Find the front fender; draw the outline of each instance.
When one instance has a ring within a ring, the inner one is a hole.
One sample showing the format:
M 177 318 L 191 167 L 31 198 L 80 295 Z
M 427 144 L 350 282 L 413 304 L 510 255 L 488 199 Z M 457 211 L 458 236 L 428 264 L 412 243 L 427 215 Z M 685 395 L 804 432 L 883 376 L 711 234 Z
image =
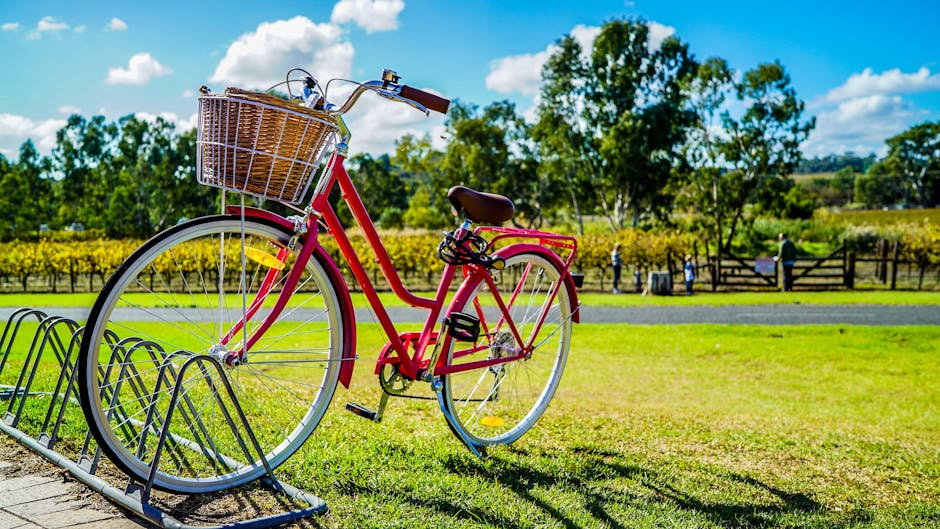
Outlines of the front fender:
M 347 286 L 338 266 L 329 254 L 318 241 L 314 241 L 315 247 L 312 254 L 312 258 L 317 259 L 324 269 L 337 297 L 343 324 L 343 333 L 339 381 L 348 389 L 350 385 L 356 358 L 356 325 L 355 312 Z M 294 225 L 292 221 L 274 213 L 258 208 L 230 205 L 225 208 L 227 213 L 240 216 L 243 211 L 246 218 L 258 219 L 273 223 L 283 227 L 287 230 L 294 231 Z M 314 231 L 306 235 L 316 237 L 318 232 Z

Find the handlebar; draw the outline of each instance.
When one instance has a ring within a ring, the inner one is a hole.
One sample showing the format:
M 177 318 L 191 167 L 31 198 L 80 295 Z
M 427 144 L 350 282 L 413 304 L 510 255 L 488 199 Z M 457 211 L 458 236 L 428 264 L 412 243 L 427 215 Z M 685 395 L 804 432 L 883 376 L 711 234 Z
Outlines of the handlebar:
M 344 114 L 352 108 L 364 92 L 372 91 L 385 98 L 390 100 L 404 103 L 428 115 L 431 110 L 445 115 L 450 105 L 450 100 L 410 86 L 398 84 L 399 76 L 393 71 L 386 69 L 383 73 L 383 79 L 359 83 L 354 91 L 341 106 L 327 104 L 325 110 L 332 115 L 339 115 Z

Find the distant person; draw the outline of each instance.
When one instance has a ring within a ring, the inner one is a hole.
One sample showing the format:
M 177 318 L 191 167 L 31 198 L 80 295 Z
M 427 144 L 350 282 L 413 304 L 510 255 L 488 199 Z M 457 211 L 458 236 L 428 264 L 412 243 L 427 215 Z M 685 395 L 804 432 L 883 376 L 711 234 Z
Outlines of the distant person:
M 774 260 L 781 263 L 783 267 L 784 277 L 784 291 L 792 291 L 793 283 L 793 269 L 796 259 L 796 249 L 795 245 L 784 232 L 778 235 L 779 245 L 778 252 Z
M 684 273 L 684 277 L 687 295 L 693 295 L 694 283 L 695 277 L 695 273 L 694 266 L 692 262 L 692 255 L 685 255 Z
M 622 267 L 622 262 L 620 254 L 621 243 L 617 242 L 615 245 L 611 253 L 611 259 L 613 274 L 613 294 L 620 294 L 619 284 Z

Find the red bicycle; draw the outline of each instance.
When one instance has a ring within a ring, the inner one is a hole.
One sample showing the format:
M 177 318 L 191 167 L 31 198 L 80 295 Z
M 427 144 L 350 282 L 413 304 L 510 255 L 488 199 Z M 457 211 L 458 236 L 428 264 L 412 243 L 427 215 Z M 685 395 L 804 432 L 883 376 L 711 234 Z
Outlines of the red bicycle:
M 326 411 L 339 382 L 348 388 L 357 356 L 355 311 L 343 275 L 319 239 L 332 236 L 388 338 L 374 368 L 384 393 L 376 411 L 351 403 L 350 410 L 379 421 L 389 396 L 405 396 L 416 381 L 429 384 L 452 431 L 475 453 L 487 445 L 512 443 L 535 424 L 554 395 L 566 363 L 573 323 L 580 319 L 575 277 L 568 271 L 578 245 L 572 236 L 497 226 L 513 218 L 513 203 L 504 197 L 454 186 L 447 196 L 463 220 L 439 245 L 444 270 L 433 298 L 416 295 L 405 286 L 343 165 L 351 135 L 342 118 L 365 91 L 428 112 L 445 113 L 450 101 L 400 83 L 396 73 L 386 70 L 380 80 L 359 83 L 342 105 L 331 105 L 317 82 L 307 75 L 301 104 L 269 94 L 230 89 L 221 95 L 204 91 L 199 99 L 198 172 L 201 183 L 282 202 L 296 210 L 298 215 L 284 217 L 262 209 L 223 202 L 224 214 L 194 219 L 172 227 L 147 241 L 120 266 L 97 298 L 84 331 L 78 373 L 81 403 L 96 441 L 113 462 L 132 477 L 162 489 L 185 492 L 216 491 L 255 479 L 290 457 L 312 433 Z M 392 291 L 407 304 L 427 311 L 422 330 L 399 332 L 327 198 L 338 185 Z M 312 197 L 303 202 L 314 179 Z

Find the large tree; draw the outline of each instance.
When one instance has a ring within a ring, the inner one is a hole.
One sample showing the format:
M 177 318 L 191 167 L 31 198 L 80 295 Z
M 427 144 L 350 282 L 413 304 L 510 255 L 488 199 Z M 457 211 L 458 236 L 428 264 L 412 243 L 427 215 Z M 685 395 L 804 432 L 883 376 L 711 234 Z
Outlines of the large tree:
M 57 222 L 59 226 L 67 226 L 78 221 L 89 227 L 104 228 L 104 222 L 102 218 L 102 206 L 113 189 L 112 173 L 110 169 L 113 143 L 120 131 L 115 124 L 106 122 L 103 116 L 95 116 L 87 120 L 79 115 L 71 115 L 68 119 L 66 125 L 56 132 L 56 147 L 52 150 L 53 170 L 61 180 Z
M 597 207 L 607 219 L 612 229 L 624 228 L 628 217 L 634 226 L 642 217 L 651 215 L 668 203 L 668 197 L 663 193 L 672 175 L 672 168 L 691 118 L 685 104 L 686 93 L 682 88 L 695 72 L 695 64 L 685 43 L 672 35 L 657 46 L 651 41 L 648 24 L 640 20 L 615 20 L 604 24 L 589 54 L 581 53 L 571 37 L 563 38 L 554 57 L 548 61 L 543 75 L 545 79 L 544 94 L 550 95 L 540 103 L 539 116 L 548 121 L 542 127 L 560 126 L 561 135 L 543 144 L 543 155 L 552 158 L 570 157 L 591 170 L 590 181 Z M 564 90 L 572 91 L 572 99 L 567 101 L 557 96 Z M 570 148 L 563 145 L 565 134 L 577 144 Z M 547 108 L 566 103 L 567 109 Z M 569 170 L 562 168 L 562 174 L 574 174 Z
M 909 198 L 925 207 L 935 207 L 940 204 L 940 122 L 927 122 L 913 126 L 904 132 L 886 140 L 888 151 L 885 161 L 889 169 L 901 177 L 905 185 L 905 198 Z
M 804 142 L 815 125 L 815 117 L 802 121 L 805 104 L 798 97 L 782 64 L 775 62 L 762 64 L 746 72 L 736 86 L 737 100 L 745 105 L 746 109 L 741 119 L 733 119 L 728 112 L 724 116 L 724 127 L 729 139 L 723 143 L 723 155 L 730 165 L 731 170 L 739 175 L 740 188 L 733 195 L 729 204 L 731 213 L 726 240 L 730 243 L 747 204 L 769 179 L 788 178 L 802 157 L 800 144 Z
M 801 159 L 800 145 L 815 125 L 815 118 L 803 120 L 804 103 L 798 97 L 783 66 L 778 62 L 761 64 L 739 76 L 721 59 L 708 59 L 699 70 L 692 86 L 691 106 L 696 116 L 696 125 L 685 150 L 687 160 L 693 169 L 688 194 L 692 202 L 707 220 L 720 253 L 730 247 L 747 206 L 760 198 L 762 191 L 776 189 L 785 192 L 793 186 L 786 180 Z M 793 194 L 794 207 L 806 208 L 797 194 Z M 744 110 L 737 115 L 732 114 L 730 102 Z
M 735 188 L 735 177 L 727 172 L 727 162 L 723 155 L 723 143 L 728 140 L 721 130 L 722 118 L 728 99 L 734 97 L 734 72 L 723 58 L 710 58 L 700 65 L 690 87 L 689 107 L 694 115 L 693 125 L 690 129 L 683 150 L 689 172 L 689 179 L 682 198 L 690 202 L 705 221 L 706 230 L 719 248 L 723 248 L 723 225 L 728 213 L 729 196 Z
M 407 206 L 409 189 L 399 173 L 392 165 L 390 159 L 387 154 L 374 158 L 368 154 L 358 154 L 349 160 L 349 174 L 366 206 L 374 223 L 382 218 L 389 219 L 389 211 L 403 212 Z
M 443 153 L 433 147 L 429 136 L 418 138 L 410 134 L 404 136 L 396 142 L 396 151 L 391 161 L 397 168 L 401 178 L 412 190 L 407 209 L 404 214 L 404 223 L 414 228 L 425 229 L 437 229 L 454 225 L 449 213 L 449 206 L 445 195 L 446 185 L 439 171 Z
M 48 176 L 49 163 L 47 158 L 40 155 L 30 139 L 21 145 L 18 161 L 12 165 L 4 158 L 0 160 L 0 233 L 5 237 L 25 237 L 39 232 L 41 225 L 49 222 L 48 213 L 52 206 L 53 197 L 51 180 Z
M 457 103 L 451 106 L 447 123 L 450 134 L 450 140 L 444 153 L 441 167 L 442 181 L 447 187 L 460 184 L 482 191 L 502 194 L 513 200 L 516 206 L 516 215 L 512 221 L 517 225 L 534 228 L 540 226 L 543 220 L 543 210 L 554 196 L 546 182 L 540 180 L 537 173 L 538 163 L 529 140 L 529 128 L 522 117 L 517 114 L 514 104 L 507 101 L 493 103 L 479 111 L 475 106 Z
M 594 203 L 591 182 L 593 175 L 599 173 L 599 159 L 590 155 L 592 138 L 588 137 L 585 124 L 579 117 L 585 94 L 583 81 L 588 75 L 586 61 L 581 59 L 582 48 L 574 38 L 569 35 L 559 39 L 556 52 L 550 56 L 543 68 L 543 83 L 540 95 L 540 104 L 537 109 L 538 119 L 531 132 L 538 146 L 540 159 L 539 170 L 541 180 L 555 183 L 561 192 L 556 195 L 559 201 L 570 200 L 571 211 L 578 226 L 578 233 L 584 235 L 584 206 Z

